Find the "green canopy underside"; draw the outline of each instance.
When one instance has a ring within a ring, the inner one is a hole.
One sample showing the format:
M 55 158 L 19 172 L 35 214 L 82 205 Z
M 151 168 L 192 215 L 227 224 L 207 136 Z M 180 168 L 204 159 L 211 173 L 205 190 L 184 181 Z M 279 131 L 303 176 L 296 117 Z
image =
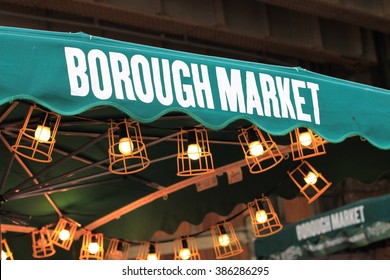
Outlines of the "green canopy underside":
M 115 107 L 134 119 L 144 123 L 151 122 L 171 112 L 184 112 L 210 129 L 219 130 L 238 119 L 245 119 L 273 135 L 283 135 L 296 127 L 309 127 L 330 142 L 340 142 L 350 135 L 360 135 L 379 148 L 390 149 L 390 91 L 313 73 L 298 67 L 292 68 L 253 63 L 174 51 L 96 37 L 81 33 L 74 34 L 1 27 L 0 32 L 0 104 L 20 99 L 30 100 L 63 115 L 75 115 L 97 106 L 106 105 Z
M 262 259 L 266 258 L 275 259 L 303 259 L 315 256 L 321 256 L 341 251 L 347 248 L 358 248 L 382 240 L 390 239 L 390 194 L 385 196 L 372 198 L 361 200 L 303 221 L 285 226 L 279 233 L 268 237 L 260 238 L 256 239 L 255 245 L 256 257 Z

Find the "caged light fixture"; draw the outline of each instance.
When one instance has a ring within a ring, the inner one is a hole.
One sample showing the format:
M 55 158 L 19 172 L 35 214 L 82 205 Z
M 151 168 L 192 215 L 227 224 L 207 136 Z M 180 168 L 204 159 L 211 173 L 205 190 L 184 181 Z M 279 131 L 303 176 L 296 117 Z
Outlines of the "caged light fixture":
M 197 247 L 195 238 L 193 237 L 181 237 L 183 238 L 178 238 L 174 240 L 174 260 L 200 260 L 200 255 Z
M 214 168 L 212 155 L 209 144 L 207 130 L 204 128 L 196 128 L 192 129 L 182 129 L 177 135 L 178 152 L 177 159 L 177 176 L 189 176 L 205 174 L 214 172 Z
M 160 246 L 158 243 L 150 242 L 142 242 L 140 245 L 137 257 L 136 259 L 139 260 L 159 260 L 160 258 Z
M 81 247 L 79 259 L 82 260 L 88 260 L 92 259 L 99 260 L 103 260 L 104 254 L 104 239 L 103 234 L 99 233 L 94 233 L 87 231 L 83 236 L 82 245 Z
M 108 131 L 109 148 L 108 151 L 110 163 L 109 169 L 112 173 L 121 175 L 130 174 L 141 171 L 149 166 L 150 161 L 147 155 L 146 146 L 143 141 L 139 123 L 136 121 L 129 121 L 125 119 L 121 122 L 116 123 L 111 121 Z
M 263 198 L 256 199 L 253 201 L 248 203 L 248 210 L 250 215 L 252 227 L 254 232 L 254 237 L 263 237 L 271 235 L 280 231 L 283 227 L 280 221 L 276 212 L 275 211 L 269 198 L 265 196 L 261 197 Z
M 49 257 L 55 254 L 56 250 L 55 252 L 54 244 L 52 241 L 50 231 L 45 227 L 42 228 L 38 230 L 34 230 L 32 233 L 32 241 L 33 257 L 36 258 L 44 258 Z
M 60 247 L 66 250 L 69 250 L 73 242 L 75 233 L 76 233 L 77 227 L 81 225 L 72 220 L 68 218 L 61 217 L 53 231 L 51 233 L 51 237 L 52 241 L 55 245 Z
M 25 119 L 23 126 L 20 130 L 16 141 L 12 148 L 17 154 L 24 157 L 38 162 L 47 163 L 52 161 L 52 154 L 56 140 L 55 139 L 60 121 L 60 115 L 55 113 L 44 110 L 35 105 L 31 105 Z
M 238 137 L 245 156 L 246 161 L 248 166 L 251 173 L 255 174 L 263 172 L 270 169 L 275 166 L 283 160 L 283 156 L 278 147 L 271 137 L 268 133 L 262 133 L 259 128 L 254 125 L 250 126 L 251 127 L 241 129 L 241 132 Z
M 321 155 L 326 154 L 324 143 L 325 141 L 319 136 L 309 129 L 297 128 L 290 132 L 290 138 L 291 144 L 290 144 L 293 160 L 301 160 L 312 157 Z
M 7 242 L 6 239 L 2 239 L 1 242 L 1 260 L 14 260 L 14 258 L 12 252 L 11 252 Z
M 316 171 L 312 165 L 305 161 L 302 161 L 296 168 L 291 171 L 287 171 L 289 176 L 299 189 L 301 193 L 305 196 L 309 203 L 311 203 L 317 199 L 321 195 L 331 186 L 331 182 L 327 181 L 322 174 Z
M 240 242 L 234 230 L 232 223 L 228 222 L 225 222 L 220 224 L 215 225 L 210 228 L 212 236 L 215 254 L 217 259 L 222 259 L 237 255 L 243 252 Z
M 112 238 L 109 243 L 108 248 L 105 255 L 105 259 L 108 260 L 128 260 L 131 246 L 130 243 L 113 238 Z

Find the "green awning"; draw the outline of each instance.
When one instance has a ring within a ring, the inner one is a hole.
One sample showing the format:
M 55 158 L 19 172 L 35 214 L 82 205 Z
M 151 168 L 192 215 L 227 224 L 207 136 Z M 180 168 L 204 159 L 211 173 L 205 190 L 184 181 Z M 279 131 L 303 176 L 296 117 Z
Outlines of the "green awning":
M 220 129 L 236 120 L 245 119 L 274 135 L 283 135 L 296 127 L 309 127 L 330 142 L 340 142 L 350 135 L 360 135 L 377 147 L 384 149 L 390 148 L 390 91 L 317 74 L 298 67 L 291 68 L 254 63 L 187 53 L 117 41 L 88 35 L 83 33 L 64 33 L 0 27 L 0 93 L 0 104 L 19 99 L 31 100 L 56 112 L 65 115 L 74 115 L 100 105 L 109 105 L 117 108 L 140 122 L 151 122 L 170 112 L 183 112 L 189 115 L 210 129 Z
M 316 256 L 321 256 L 341 251 L 347 248 L 358 248 L 382 240 L 390 239 L 390 194 L 385 196 L 372 198 L 361 200 L 303 221 L 285 226 L 279 233 L 268 237 L 255 239 L 255 249 L 257 258 L 262 259 L 305 259 Z
M 0 191 L 2 223 L 11 223 L 5 218 L 20 215 L 30 227 L 38 228 L 57 222 L 58 214 L 45 196 L 48 192 L 60 211 L 89 229 L 102 233 L 106 236 L 131 241 L 150 240 L 156 231 L 174 234 L 184 220 L 197 226 L 210 212 L 229 217 L 238 204 L 245 204 L 266 193 L 292 200 L 300 191 L 285 174 L 296 164 L 288 154 L 276 167 L 259 174 L 251 174 L 248 170 L 238 138 L 238 130 L 253 123 L 270 133 L 279 147 L 289 148 L 289 131 L 296 127 L 309 127 L 332 143 L 326 143 L 327 155 L 309 159 L 333 184 L 327 193 L 346 177 L 352 177 L 366 183 L 378 180 L 390 169 L 390 91 L 321 75 L 298 68 L 290 68 L 180 52 L 112 40 L 80 33 L 76 34 L 0 27 L 0 126 L 1 184 Z M 127 117 L 140 121 L 142 132 L 152 164 L 140 172 L 126 176 L 119 176 L 108 172 L 108 140 L 105 136 L 110 120 L 122 120 Z M 61 122 L 51 163 L 45 164 L 17 158 L 10 148 L 14 143 L 31 103 L 61 114 Z M 199 126 L 199 122 L 207 127 L 216 170 L 214 174 L 189 178 L 177 177 L 176 159 L 177 147 L 175 135 L 181 128 Z M 14 240 L 14 256 L 19 259 L 31 259 L 31 247 L 25 235 L 18 247 L 19 233 L 7 232 L 5 236 Z M 77 247 L 63 256 L 56 254 L 53 258 L 77 258 Z M 109 221 L 95 227 L 93 223 L 111 214 Z M 197 183 L 206 185 L 216 183 L 207 190 L 198 191 Z M 117 210 L 128 206 L 133 209 L 113 216 Z M 231 180 L 232 174 L 239 174 L 239 179 Z

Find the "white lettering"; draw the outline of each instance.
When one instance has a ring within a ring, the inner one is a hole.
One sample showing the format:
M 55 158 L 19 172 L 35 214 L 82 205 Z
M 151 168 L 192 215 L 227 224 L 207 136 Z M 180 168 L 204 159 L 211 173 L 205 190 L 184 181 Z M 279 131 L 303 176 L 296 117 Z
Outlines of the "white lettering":
M 292 79 L 291 81 L 292 83 L 292 87 L 295 101 L 297 116 L 298 119 L 301 120 L 311 122 L 311 117 L 310 115 L 303 112 L 302 109 L 302 105 L 305 104 L 305 100 L 304 98 L 300 96 L 299 88 L 306 88 L 306 85 L 304 81 Z
M 112 93 L 112 88 L 110 75 L 110 71 L 107 57 L 102 51 L 97 49 L 92 49 L 88 54 L 88 61 L 90 74 L 91 86 L 93 93 L 98 99 L 105 100 L 111 97 Z
M 150 70 L 150 66 L 148 60 L 144 56 L 140 55 L 134 55 L 131 59 L 131 69 L 133 76 L 134 88 L 137 96 L 142 102 L 147 103 L 151 103 L 154 98 L 154 94 L 152 80 Z M 140 67 L 142 72 L 142 76 L 141 77 Z
M 275 84 L 273 79 L 271 75 L 260 73 L 259 76 L 260 77 L 261 89 L 263 96 L 264 108 L 264 112 L 265 116 L 271 116 L 271 104 L 270 104 L 272 101 L 273 115 L 275 117 L 280 118 L 279 103 L 276 95 L 276 91 Z
M 130 78 L 130 73 L 129 62 L 126 56 L 120 53 L 114 52 L 110 52 L 109 54 L 112 74 L 116 98 L 120 99 L 124 99 L 123 89 L 122 84 L 123 83 L 126 94 L 127 99 L 131 100 L 135 100 L 134 92 L 132 82 Z
M 282 78 L 277 76 L 276 79 L 276 83 L 277 89 L 279 96 L 281 108 L 282 116 L 282 118 L 288 118 L 289 114 L 292 119 L 296 119 L 295 112 L 291 101 L 290 94 L 290 79 L 288 78 Z
M 155 87 L 156 97 L 157 99 L 162 105 L 167 106 L 171 105 L 173 102 L 173 97 L 171 81 L 169 61 L 166 59 L 161 59 L 163 71 L 164 85 L 165 86 L 163 91 L 161 80 L 161 76 L 159 63 L 158 58 L 153 58 L 150 60 L 152 61 L 153 77 Z
M 191 66 L 192 73 L 194 86 L 197 100 L 197 104 L 202 108 L 206 107 L 204 106 L 204 100 L 202 92 L 204 92 L 206 97 L 207 108 L 212 109 L 214 109 L 214 105 L 211 88 L 210 82 L 209 78 L 207 65 L 200 65 L 203 81 L 200 80 L 200 77 L 197 64 L 192 63 Z
M 258 90 L 255 79 L 255 76 L 253 72 L 247 71 L 246 74 L 246 81 L 247 101 L 247 113 L 249 114 L 253 114 L 253 109 L 255 109 L 256 110 L 258 115 L 262 116 L 264 115 L 260 98 Z
M 65 56 L 67 65 L 69 82 L 70 86 L 70 94 L 73 96 L 78 96 L 85 97 L 89 92 L 89 86 L 88 75 L 86 74 L 87 66 L 86 61 L 86 57 L 83 51 L 77 48 L 69 47 L 65 47 L 64 52 L 65 50 Z
M 178 60 L 177 60 L 173 62 L 172 67 L 172 73 L 174 85 L 176 96 L 177 101 L 180 105 L 181 106 L 185 108 L 191 107 L 195 107 L 195 100 L 192 86 L 189 84 L 184 84 L 182 81 L 182 77 L 190 77 L 190 71 L 188 65 L 182 61 Z M 187 94 L 186 95 L 186 99 L 185 97 L 183 93 Z
M 226 72 L 226 69 L 222 67 L 216 67 L 216 72 L 219 92 L 221 103 L 221 107 L 223 111 L 237 112 L 237 101 L 240 113 L 246 113 L 245 105 L 245 101 L 242 87 L 240 70 L 236 69 L 231 69 L 231 82 L 229 79 Z
M 308 82 L 307 81 L 307 86 L 311 91 L 313 104 L 314 118 L 316 124 L 320 124 L 320 115 L 318 99 L 318 95 L 317 93 L 319 89 L 319 85 L 314 83 Z

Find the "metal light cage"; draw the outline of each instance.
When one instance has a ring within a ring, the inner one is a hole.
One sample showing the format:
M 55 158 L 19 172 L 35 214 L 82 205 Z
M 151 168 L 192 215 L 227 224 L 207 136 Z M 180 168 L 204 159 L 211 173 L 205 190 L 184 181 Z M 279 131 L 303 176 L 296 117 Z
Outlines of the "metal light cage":
M 243 252 L 243 249 L 239 240 L 234 230 L 232 223 L 228 222 L 224 222 L 224 223 L 211 226 L 210 230 L 212 235 L 213 244 L 216 257 L 216 259 L 223 259 L 231 257 L 239 254 Z M 225 235 L 226 239 L 222 237 Z
M 183 238 L 178 238 L 174 240 L 174 260 L 200 260 L 200 255 L 197 247 L 196 240 L 194 237 L 181 237 Z
M 214 167 L 212 155 L 209 144 L 207 130 L 204 128 L 196 128 L 192 129 L 182 129 L 177 135 L 178 154 L 177 157 L 177 176 L 191 176 L 211 173 L 214 172 Z M 187 150 L 190 145 L 196 145 L 198 150 L 196 153 L 192 153 Z
M 42 228 L 38 230 L 34 230 L 32 233 L 32 241 L 33 257 L 36 258 L 44 258 L 49 257 L 55 254 L 56 251 L 54 247 L 54 243 L 52 241 L 50 231 L 45 227 Z
M 331 182 L 327 181 L 322 174 L 316 171 L 312 165 L 305 161 L 302 161 L 296 168 L 291 171 L 287 171 L 289 176 L 299 189 L 301 193 L 305 196 L 309 204 L 316 200 L 322 194 L 331 186 Z M 310 174 L 315 176 L 315 180 L 310 178 L 305 180 Z
M 14 260 L 14 258 L 12 252 L 11 252 L 7 242 L 6 239 L 2 239 L 1 242 L 1 260 Z
M 79 259 L 82 260 L 92 260 L 90 259 L 99 260 L 103 260 L 104 254 L 104 238 L 103 234 L 99 233 L 86 232 L 83 236 L 82 245 L 81 247 Z M 91 242 L 93 242 L 97 243 L 98 247 L 95 253 L 91 252 L 90 251 L 90 246 Z
M 240 143 L 244 153 L 247 164 L 251 173 L 255 174 L 263 172 L 270 169 L 275 166 L 283 160 L 283 156 L 278 147 L 271 137 L 268 133 L 262 133 L 259 128 L 254 125 L 250 126 L 251 127 L 241 129 L 241 132 L 238 136 Z M 261 155 L 253 155 L 251 147 L 251 143 L 254 143 L 254 141 L 259 141 L 258 145 L 261 145 L 262 151 Z
M 290 144 L 293 160 L 300 160 L 321 155 L 326 154 L 324 142 L 326 142 L 322 138 L 313 132 L 309 129 L 301 128 L 297 128 L 290 132 L 290 138 L 291 144 Z
M 56 225 L 54 229 L 51 233 L 51 238 L 53 243 L 57 246 L 62 248 L 66 250 L 69 250 L 74 240 L 74 236 L 77 230 L 78 225 L 79 226 L 76 222 L 66 218 L 61 217 Z M 63 234 L 66 233 L 65 235 Z
M 136 258 L 136 260 L 160 260 L 160 246 L 158 243 L 152 242 L 142 242 L 139 248 L 138 254 Z
M 276 212 L 275 211 L 269 198 L 265 196 L 261 197 L 263 198 L 256 199 L 253 201 L 248 203 L 248 210 L 250 215 L 252 227 L 254 232 L 254 237 L 263 237 L 271 235 L 276 233 L 280 231 L 283 227 L 280 221 Z
M 38 162 L 47 163 L 52 161 L 52 153 L 54 148 L 56 135 L 59 125 L 61 117 L 60 115 L 55 113 L 46 111 L 34 105 L 31 105 L 25 119 L 23 126 L 20 130 L 16 141 L 12 148 L 17 154 L 24 157 Z M 42 128 L 50 128 L 50 134 L 45 133 L 47 130 Z
M 111 238 L 105 255 L 105 259 L 108 260 L 128 260 L 129 258 L 130 250 L 131 246 L 130 243 L 113 238 Z
M 124 121 L 116 123 L 111 121 L 108 131 L 108 135 L 109 147 L 108 151 L 110 164 L 108 169 L 113 173 L 122 175 L 136 173 L 148 167 L 150 163 L 150 160 L 147 155 L 146 146 L 143 141 L 139 123 L 136 121 L 129 121 L 124 118 Z M 122 139 L 129 139 L 128 145 L 131 147 L 130 151 L 123 153 L 120 149 Z

